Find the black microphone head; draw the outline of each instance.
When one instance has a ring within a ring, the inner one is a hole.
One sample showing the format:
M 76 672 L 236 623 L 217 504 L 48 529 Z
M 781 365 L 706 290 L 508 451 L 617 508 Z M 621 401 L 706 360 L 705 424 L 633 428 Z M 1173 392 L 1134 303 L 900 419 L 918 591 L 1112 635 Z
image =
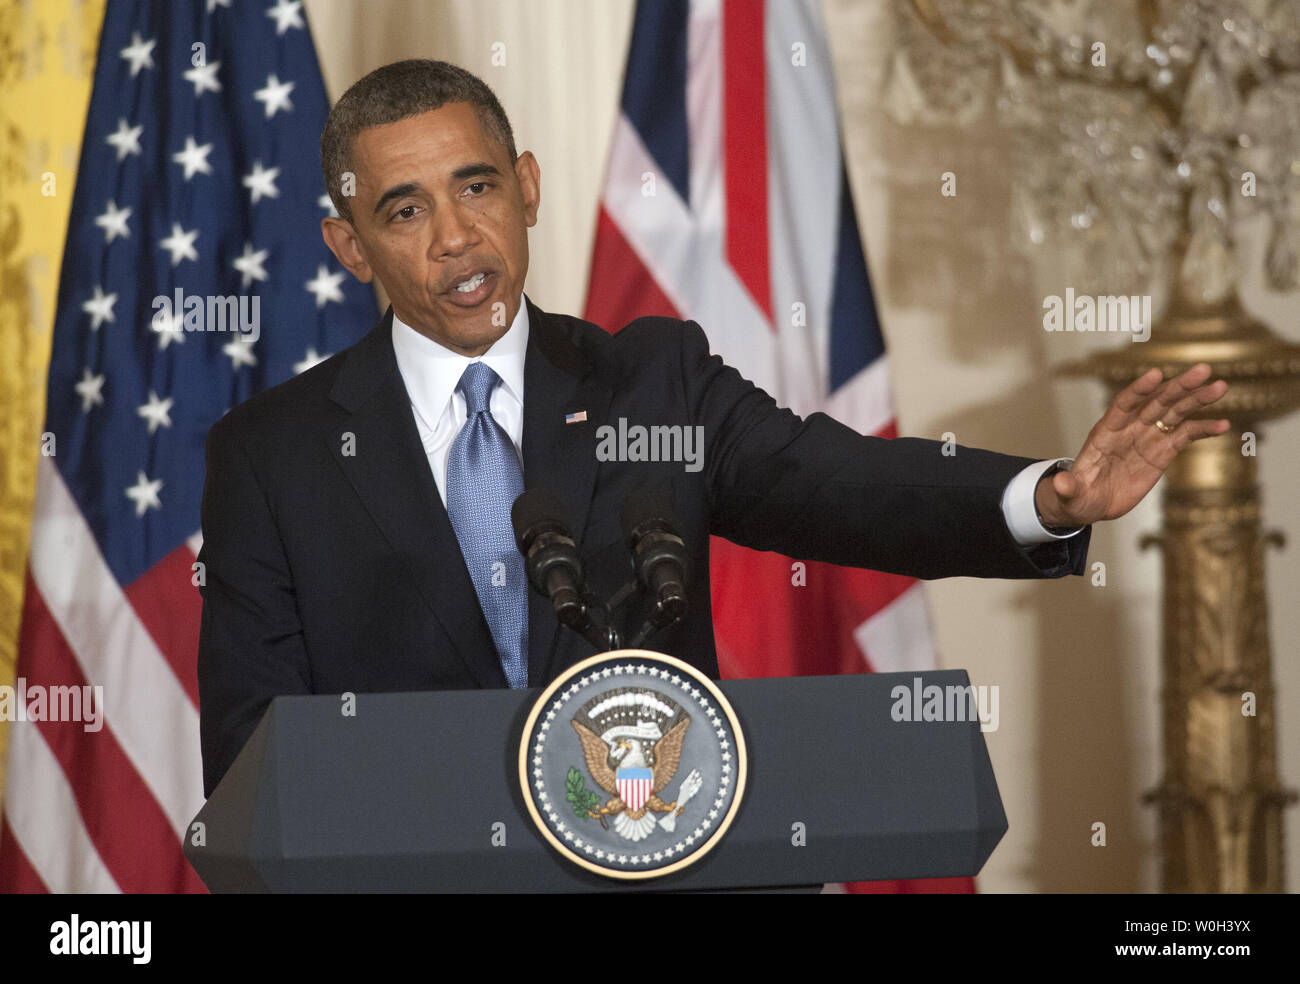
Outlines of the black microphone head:
M 621 514 L 622 528 L 629 547 L 634 549 L 641 538 L 648 532 L 655 529 L 672 531 L 674 527 L 670 512 L 661 498 L 651 494 L 644 494 L 626 503 Z
M 688 606 L 686 587 L 690 557 L 664 502 L 652 494 L 645 494 L 627 503 L 622 512 L 622 524 L 638 582 L 648 592 L 653 603 L 651 619 L 659 627 L 665 627 L 684 617 Z
M 532 543 L 542 533 L 552 532 L 571 538 L 567 529 L 560 517 L 561 509 L 553 497 L 543 489 L 530 489 L 521 494 L 512 505 L 511 513 L 512 525 L 517 546 L 521 552 L 526 554 Z

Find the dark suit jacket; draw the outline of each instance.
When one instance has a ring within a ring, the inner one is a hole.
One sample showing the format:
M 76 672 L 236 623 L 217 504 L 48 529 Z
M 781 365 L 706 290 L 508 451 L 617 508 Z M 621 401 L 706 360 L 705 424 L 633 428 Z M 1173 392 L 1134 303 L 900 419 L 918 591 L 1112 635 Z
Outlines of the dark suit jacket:
M 1009 578 L 1050 577 L 1083 573 L 1089 534 L 1028 549 L 1017 544 L 1006 529 L 999 501 L 1010 478 L 1032 460 L 964 447 L 946 457 L 935 440 L 867 438 L 819 412 L 801 420 L 712 355 L 699 325 L 665 318 L 640 318 L 614 336 L 578 318 L 545 313 L 529 302 L 530 332 L 525 362 L 524 475 L 526 487 L 545 487 L 568 511 L 566 519 L 588 562 L 588 577 L 597 595 L 611 595 L 631 572 L 620 529 L 620 509 L 637 493 L 651 488 L 669 500 L 693 561 L 689 616 L 648 643 L 717 676 L 708 576 L 709 535 L 796 557 L 930 578 L 958 575 Z M 205 564 L 199 674 L 205 794 L 211 793 L 275 695 L 499 687 L 507 683 L 423 449 L 391 342 L 391 308 L 372 332 L 340 354 L 235 408 L 209 432 L 200 560 Z M 701 471 L 688 472 L 682 462 L 603 462 L 596 459 L 597 427 L 621 419 L 632 425 L 702 425 L 706 450 Z M 547 601 L 533 592 L 529 612 L 529 681 L 539 687 L 594 650 L 583 638 L 559 628 Z M 586 422 L 565 423 L 565 414 L 584 410 Z

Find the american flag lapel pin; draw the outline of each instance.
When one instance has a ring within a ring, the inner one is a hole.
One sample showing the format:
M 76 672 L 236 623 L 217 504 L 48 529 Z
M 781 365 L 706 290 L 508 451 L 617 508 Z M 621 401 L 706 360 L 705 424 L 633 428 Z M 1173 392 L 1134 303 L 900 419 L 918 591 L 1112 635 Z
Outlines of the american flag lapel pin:
M 587 411 L 583 410 L 565 414 L 565 424 L 571 424 L 585 422 L 587 419 Z

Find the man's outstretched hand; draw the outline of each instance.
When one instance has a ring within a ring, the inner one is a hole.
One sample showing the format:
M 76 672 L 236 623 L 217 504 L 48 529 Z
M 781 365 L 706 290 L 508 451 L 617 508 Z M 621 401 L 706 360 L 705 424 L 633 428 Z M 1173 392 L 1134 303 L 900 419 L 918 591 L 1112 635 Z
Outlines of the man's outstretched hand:
M 1229 389 L 1225 381 L 1208 382 L 1212 371 L 1207 363 L 1200 363 L 1166 382 L 1159 368 L 1153 368 L 1124 389 L 1089 433 L 1069 472 L 1060 472 L 1038 483 L 1035 500 L 1045 525 L 1056 527 L 1082 526 L 1125 515 L 1147 494 L 1182 448 L 1191 441 L 1222 434 L 1229 429 L 1229 420 L 1184 420 L 1188 416 L 1218 401 Z

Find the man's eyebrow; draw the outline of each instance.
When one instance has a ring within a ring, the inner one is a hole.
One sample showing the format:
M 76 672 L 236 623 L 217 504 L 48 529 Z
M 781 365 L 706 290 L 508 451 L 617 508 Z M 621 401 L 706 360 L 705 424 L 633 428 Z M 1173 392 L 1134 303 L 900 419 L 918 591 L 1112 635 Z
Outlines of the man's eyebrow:
M 415 182 L 406 182 L 390 188 L 381 195 L 374 208 L 373 214 L 377 214 L 391 201 L 411 194 L 420 189 L 420 185 Z
M 486 162 L 475 162 L 458 167 L 451 175 L 452 181 L 459 182 L 471 177 L 484 176 L 500 176 L 500 172 L 493 164 Z

